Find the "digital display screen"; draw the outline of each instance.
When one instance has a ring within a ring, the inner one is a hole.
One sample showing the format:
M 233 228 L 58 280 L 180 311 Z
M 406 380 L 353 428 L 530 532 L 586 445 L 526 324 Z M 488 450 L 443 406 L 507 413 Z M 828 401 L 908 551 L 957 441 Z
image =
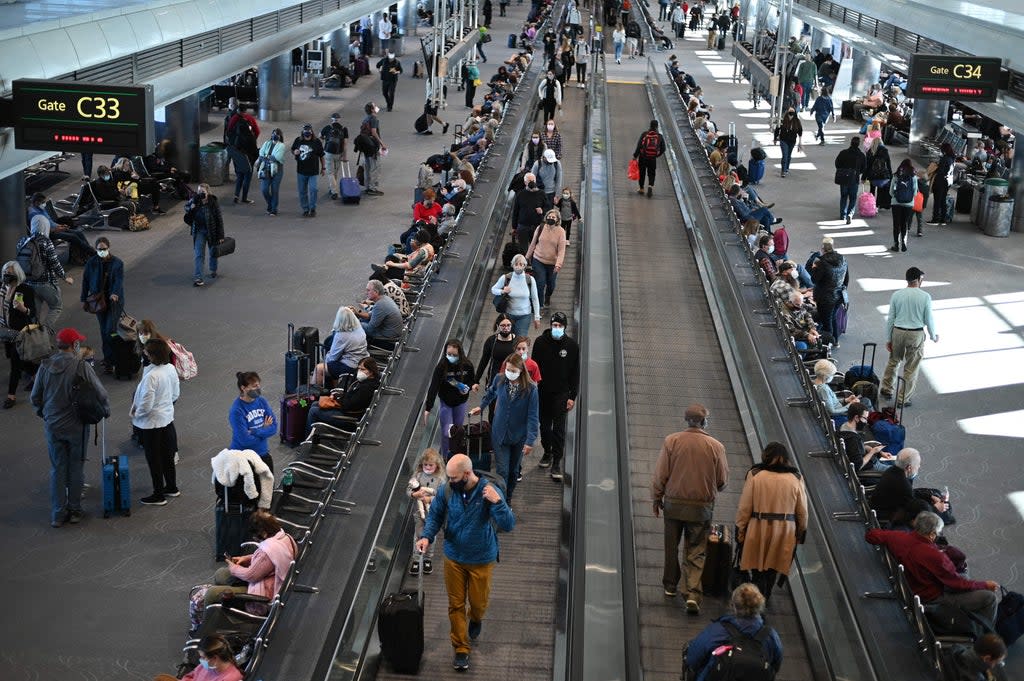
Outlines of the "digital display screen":
M 915 54 L 911 60 L 907 96 L 911 98 L 993 102 L 997 99 L 1001 78 L 1002 59 L 998 58 L 920 54 Z
M 153 149 L 153 101 L 152 86 L 115 86 L 98 83 L 67 82 L 21 79 L 12 82 L 15 126 L 15 145 L 17 149 L 112 154 L 146 154 Z

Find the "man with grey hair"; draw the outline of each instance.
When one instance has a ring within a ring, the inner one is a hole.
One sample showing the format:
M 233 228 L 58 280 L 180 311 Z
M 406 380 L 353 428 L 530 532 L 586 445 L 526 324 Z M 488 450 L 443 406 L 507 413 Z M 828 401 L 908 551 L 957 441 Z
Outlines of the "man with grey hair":
M 869 543 L 886 547 L 897 561 L 903 565 L 910 588 L 925 603 L 943 603 L 955 606 L 984 619 L 988 627 L 992 626 L 996 613 L 997 601 L 995 592 L 1000 588 L 995 581 L 968 580 L 960 576 L 948 556 L 934 544 L 944 527 L 942 519 L 935 513 L 923 511 L 914 519 L 914 532 L 894 530 L 872 529 L 867 532 L 866 539 Z
M 511 213 L 517 241 L 522 248 L 523 254 L 527 251 L 535 230 L 540 225 L 542 221 L 546 206 L 546 199 L 544 191 L 540 188 L 535 174 L 531 172 L 526 172 L 523 177 L 524 187 L 516 193 Z
M 372 306 L 368 309 L 360 309 L 354 306 L 350 307 L 357 317 L 361 319 L 361 324 L 366 334 L 368 344 L 383 348 L 393 348 L 396 342 L 400 339 L 403 327 L 402 315 L 395 301 L 385 294 L 384 284 L 376 280 L 369 280 L 366 289 L 367 300 Z

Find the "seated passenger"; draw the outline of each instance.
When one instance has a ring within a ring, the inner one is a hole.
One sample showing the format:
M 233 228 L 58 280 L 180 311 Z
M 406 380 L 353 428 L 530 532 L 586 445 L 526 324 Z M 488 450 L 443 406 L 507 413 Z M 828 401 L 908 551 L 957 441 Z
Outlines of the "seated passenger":
M 830 360 L 823 359 L 817 361 L 814 366 L 814 382 L 816 393 L 825 406 L 827 411 L 834 416 L 845 416 L 849 405 L 858 402 L 862 402 L 870 407 L 870 401 L 851 394 L 841 399 L 837 397 L 829 383 L 838 371 L 835 365 Z
M 50 239 L 54 242 L 64 241 L 69 243 L 72 257 L 76 262 L 83 263 L 96 253 L 95 249 L 89 242 L 84 233 L 83 229 L 74 227 L 74 219 L 69 216 L 54 220 L 46 210 L 47 196 L 41 192 L 37 192 L 32 195 L 27 216 L 29 228 L 34 216 L 38 215 L 48 220 L 50 224 Z
M 385 266 L 388 270 L 396 270 L 394 279 L 403 274 L 417 276 L 423 274 L 428 264 L 432 261 L 435 254 L 434 248 L 431 243 L 431 236 L 429 231 L 425 228 L 419 230 L 411 241 L 413 251 L 407 258 L 400 254 L 388 256 Z
M 793 290 L 785 305 L 782 309 L 786 319 L 787 327 L 792 335 L 797 349 L 802 350 L 818 346 L 819 342 L 823 340 L 811 313 L 804 307 L 803 296 L 799 291 Z
M 217 569 L 214 578 L 214 586 L 207 589 L 205 597 L 207 606 L 221 602 L 226 592 L 246 593 L 271 600 L 276 597 L 283 583 L 290 565 L 296 558 L 298 550 L 295 540 L 283 530 L 280 521 L 268 511 L 260 509 L 251 514 L 250 523 L 251 532 L 260 542 L 254 554 L 235 557 L 225 556 L 227 566 Z
M 442 209 L 441 205 L 436 202 L 436 193 L 430 188 L 424 189 L 421 201 L 416 203 L 413 208 L 413 221 L 420 221 L 429 222 L 436 225 L 441 215 Z
M 804 297 L 804 305 L 814 314 L 813 289 L 802 285 L 799 279 L 799 272 L 800 268 L 793 260 L 783 260 L 777 264 L 777 274 L 770 288 L 770 292 L 779 305 L 787 304 L 793 291 L 801 293 Z M 760 223 L 755 223 L 758 227 Z
M 331 343 L 322 363 L 317 364 L 313 382 L 318 385 L 332 384 L 343 375 L 356 373 L 359 362 L 368 356 L 366 334 L 355 315 L 349 307 L 341 306 L 337 311 L 330 336 Z
M 982 619 L 989 627 L 993 625 L 996 613 L 998 584 L 993 581 L 968 580 L 958 575 L 949 557 L 936 546 L 935 541 L 945 527 L 942 519 L 934 513 L 922 512 L 914 520 L 914 532 L 910 533 L 894 530 L 872 529 L 868 531 L 865 538 L 869 543 L 886 547 L 897 561 L 903 565 L 910 588 L 924 603 L 944 603 L 958 607 Z
M 136 201 L 140 194 L 150 196 L 154 213 L 163 214 L 167 211 L 160 209 L 160 187 L 158 181 L 150 177 L 143 178 L 136 172 L 129 158 L 123 156 L 112 170 L 113 180 L 118 187 L 124 199 Z
M 337 426 L 350 426 L 353 420 L 358 421 L 372 402 L 375 394 L 380 385 L 380 371 L 377 362 L 371 357 L 364 357 L 359 363 L 353 379 L 342 389 L 333 389 L 328 397 L 322 397 L 319 402 L 311 406 L 307 419 L 307 438 L 315 423 L 321 422 Z
M 860 403 L 854 403 L 849 406 L 847 413 L 847 419 L 840 427 L 836 436 L 844 441 L 846 458 L 853 463 L 858 473 L 864 471 L 885 472 L 895 463 L 896 458 L 893 454 L 884 451 L 884 445 L 873 440 L 865 441 L 864 436 L 865 432 L 871 433 L 867 428 L 869 408 Z
M 767 625 L 762 618 L 765 604 L 765 598 L 753 583 L 743 583 L 733 590 L 730 599 L 730 608 L 732 612 L 714 620 L 685 647 L 684 667 L 688 672 L 687 678 L 694 678 L 698 681 L 703 681 L 708 677 L 718 649 L 724 646 L 729 646 L 732 640 L 731 629 L 736 629 L 749 637 L 754 637 Z M 772 668 L 776 674 L 781 666 L 783 653 L 781 641 L 777 632 L 769 627 L 769 632 L 763 643 L 765 653 L 770 661 Z
M 944 673 L 952 674 L 946 677 L 954 681 L 986 681 L 1002 677 L 995 671 L 1003 665 L 1007 655 L 1007 647 L 1002 638 L 996 633 L 987 633 L 977 638 L 972 646 L 953 644 L 948 660 L 944 660 Z
M 729 191 L 729 200 L 738 218 L 741 222 L 751 219 L 755 219 L 770 232 L 773 225 L 782 222 L 781 218 L 776 218 L 767 207 L 763 206 L 751 207 L 747 200 L 749 195 L 736 184 Z
M 401 313 L 396 303 L 389 297 L 385 295 L 383 283 L 371 279 L 367 284 L 366 288 L 367 300 L 373 306 L 370 310 L 350 308 L 361 321 L 362 327 L 366 335 L 368 344 L 383 348 L 391 348 L 400 340 L 403 328 L 403 322 Z
M 767 233 L 762 233 L 758 238 L 758 247 L 754 254 L 754 259 L 763 272 L 767 281 L 770 282 L 774 281 L 777 273 L 775 267 L 774 262 L 771 256 L 774 250 L 774 242 L 771 235 Z
M 456 213 L 460 211 L 464 203 L 467 196 L 467 185 L 466 181 L 460 178 L 452 181 L 450 185 L 450 190 L 446 192 L 444 196 L 446 205 L 452 205 Z
M 109 209 L 121 205 L 123 197 L 117 186 L 110 168 L 106 166 L 99 166 L 97 173 L 97 178 L 90 182 L 91 189 L 100 209 Z
M 920 471 L 921 457 L 918 450 L 911 448 L 904 448 L 896 456 L 896 460 L 882 475 L 870 494 L 869 501 L 871 508 L 875 510 L 880 521 L 888 521 L 919 497 L 912 484 Z M 930 490 L 925 489 L 926 501 L 930 503 L 933 511 L 939 514 L 948 514 L 949 504 L 938 496 L 931 494 Z
M 182 678 L 182 681 L 242 681 L 243 675 L 236 665 L 234 654 L 227 640 L 222 635 L 213 635 L 202 638 L 198 645 L 198 649 L 200 664 Z M 160 674 L 153 681 L 175 681 L 176 677 L 168 674 Z

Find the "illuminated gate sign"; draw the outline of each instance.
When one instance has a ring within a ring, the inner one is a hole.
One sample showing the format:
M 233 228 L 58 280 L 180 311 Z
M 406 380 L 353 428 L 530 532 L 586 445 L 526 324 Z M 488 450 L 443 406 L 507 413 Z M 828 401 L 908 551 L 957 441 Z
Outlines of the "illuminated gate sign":
M 912 98 L 996 102 L 1001 78 L 1002 59 L 998 58 L 920 54 L 914 54 L 911 60 L 907 96 Z

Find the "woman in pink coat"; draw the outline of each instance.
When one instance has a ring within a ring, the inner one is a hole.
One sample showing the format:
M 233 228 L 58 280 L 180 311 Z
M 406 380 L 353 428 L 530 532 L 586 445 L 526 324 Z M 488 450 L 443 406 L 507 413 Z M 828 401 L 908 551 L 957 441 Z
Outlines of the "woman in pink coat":
M 251 513 L 250 524 L 253 533 L 260 541 L 254 554 L 237 557 L 226 557 L 228 565 L 217 570 L 214 577 L 215 586 L 208 589 L 205 597 L 207 605 L 220 602 L 226 591 L 261 596 L 271 600 L 278 594 L 290 565 L 297 555 L 297 546 L 293 538 L 284 531 L 278 519 L 263 509 Z

